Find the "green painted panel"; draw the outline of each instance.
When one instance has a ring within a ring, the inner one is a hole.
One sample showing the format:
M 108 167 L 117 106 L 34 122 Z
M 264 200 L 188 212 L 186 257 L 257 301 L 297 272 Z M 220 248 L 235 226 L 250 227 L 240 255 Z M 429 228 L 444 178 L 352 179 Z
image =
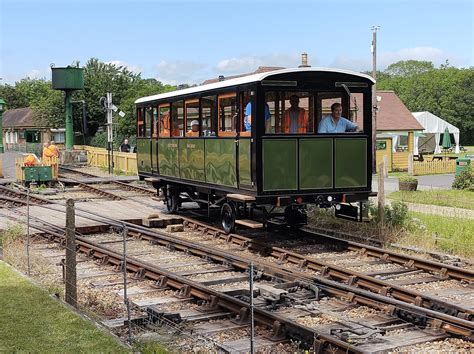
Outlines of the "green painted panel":
M 185 179 L 194 180 L 205 182 L 204 157 L 204 139 L 181 139 L 179 142 L 179 146 L 180 162 L 179 160 L 181 178 Z
M 367 143 L 366 138 L 361 138 L 339 139 L 335 138 L 335 188 L 358 187 L 366 187 L 367 181 Z
M 221 185 L 237 187 L 236 168 L 236 145 L 234 139 L 205 139 L 205 162 L 206 182 L 209 183 Z
M 263 140 L 263 188 L 265 191 L 282 190 L 297 190 L 297 139 L 269 139 L 267 140 Z
M 180 177 L 179 174 L 179 165 L 178 156 L 179 148 L 178 150 L 179 139 L 158 139 L 158 157 L 159 171 L 160 175 L 176 177 Z
M 157 157 L 158 141 L 156 140 L 152 140 L 151 159 L 152 172 L 157 173 L 158 171 L 158 155 Z
M 251 143 L 250 139 L 239 139 L 239 186 L 245 188 L 245 186 L 251 187 Z
M 313 189 L 332 188 L 333 174 L 333 168 L 332 143 L 332 139 L 324 138 L 316 138 L 312 139 L 301 139 L 299 143 L 300 179 L 300 189 Z
M 141 172 L 151 172 L 151 166 L 150 151 L 151 141 L 148 139 L 137 139 L 137 157 L 138 171 Z

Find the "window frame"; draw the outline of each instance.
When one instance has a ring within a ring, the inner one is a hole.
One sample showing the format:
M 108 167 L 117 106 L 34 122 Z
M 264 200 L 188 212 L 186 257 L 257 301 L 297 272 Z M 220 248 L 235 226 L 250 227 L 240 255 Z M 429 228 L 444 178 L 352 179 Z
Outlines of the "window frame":
M 233 131 L 231 132 L 221 131 L 221 118 L 220 114 L 221 110 L 220 111 L 221 105 L 221 99 L 231 98 L 235 98 L 236 102 L 236 109 L 238 109 L 238 97 L 237 92 L 232 92 L 234 93 L 226 93 L 217 95 L 217 102 L 218 100 L 217 109 L 217 118 L 218 122 L 217 128 L 218 128 L 217 132 L 217 136 L 224 137 L 236 137 L 238 133 L 237 132 L 237 127 L 235 127 L 235 121 L 234 124 Z M 239 114 L 236 119 L 239 120 Z
M 158 106 L 154 105 L 153 107 L 152 105 L 152 132 L 151 137 L 154 138 L 158 138 L 159 134 L 159 111 Z M 156 120 L 155 117 L 155 110 L 156 112 Z
M 294 90 L 282 89 L 276 89 L 274 90 L 265 90 L 263 93 L 263 99 L 264 103 L 267 103 L 266 95 L 270 93 L 275 94 L 275 111 L 274 115 L 275 123 L 275 132 L 268 132 L 265 125 L 265 135 L 276 135 L 280 136 L 285 135 L 311 135 L 317 134 L 317 126 L 315 125 L 316 119 L 316 96 L 320 91 L 309 89 L 298 89 Z M 305 108 L 307 116 L 307 133 L 288 133 L 282 132 L 283 120 L 284 112 L 291 107 L 290 103 L 287 107 L 285 103 L 293 95 L 297 95 L 301 101 L 302 97 L 298 94 L 307 93 L 308 97 L 303 97 L 308 99 L 308 109 Z M 279 113 L 279 120 L 277 121 L 277 106 Z M 313 119 L 310 119 L 310 113 L 313 113 Z M 311 127 L 313 131 L 308 131 Z M 276 130 L 278 121 L 278 130 Z M 310 125 L 311 121 L 313 125 Z
M 144 108 L 144 138 L 151 139 L 153 135 L 153 106 L 148 106 Z M 150 116 L 150 120 L 149 135 L 148 134 L 147 118 L 147 112 L 149 111 L 151 112 Z
M 185 136 L 184 133 L 185 125 L 184 127 L 185 119 L 185 113 L 184 111 L 185 107 L 184 103 L 185 101 L 184 99 L 180 99 L 175 101 L 171 102 L 170 116 L 171 120 L 171 125 L 170 136 L 173 138 L 180 138 Z M 183 114 L 182 119 L 183 124 L 182 135 L 179 127 L 178 118 L 179 112 L 179 108 L 178 103 L 182 103 Z M 175 133 L 175 127 L 174 123 L 176 119 L 176 126 L 178 134 L 176 136 Z M 173 110 L 174 107 L 176 107 L 176 117 L 174 117 Z
M 203 121 L 204 123 L 203 114 L 203 107 L 204 109 L 203 101 L 210 101 L 209 98 L 214 97 L 213 103 L 214 103 L 213 107 L 210 107 L 210 114 L 211 112 L 210 120 L 211 124 L 210 129 L 206 129 L 211 131 L 215 135 L 205 135 L 207 136 L 202 135 L 202 137 L 211 138 L 215 138 L 219 135 L 217 133 L 216 127 L 218 123 L 218 96 L 220 95 L 213 93 L 215 94 L 211 94 L 205 95 L 200 97 L 199 102 L 200 100 L 199 107 L 200 129 L 201 135 L 203 132 Z M 208 107 L 204 107 L 207 109 Z M 209 126 L 206 127 L 209 128 Z
M 252 133 L 253 132 L 251 131 L 255 129 L 254 127 L 255 121 L 253 116 L 253 112 L 257 111 L 254 109 L 255 103 L 256 100 L 254 99 L 255 95 L 252 95 L 252 90 L 248 89 L 249 90 L 244 90 L 239 92 L 240 111 L 238 117 L 239 123 L 238 121 L 239 129 L 239 136 L 246 137 L 251 137 Z M 244 125 L 245 112 L 244 101 L 244 97 L 247 92 L 250 99 L 249 100 L 245 106 L 249 103 L 251 103 L 251 114 L 252 118 L 251 127 L 252 127 L 250 131 L 243 131 Z
M 192 99 L 184 100 L 184 119 L 183 128 L 185 129 L 184 136 L 187 137 L 200 137 L 201 135 L 202 126 L 201 119 L 201 104 L 199 98 L 194 98 L 196 99 Z M 198 117 L 197 119 L 199 123 L 199 130 L 197 135 L 193 134 L 193 132 L 188 132 L 187 130 L 188 128 L 187 123 L 188 119 L 187 115 L 188 115 L 187 109 L 187 105 L 189 104 L 193 104 L 194 103 L 198 103 Z
M 142 107 L 138 108 L 137 109 L 137 137 L 140 138 L 145 138 L 145 121 L 143 116 L 143 112 L 144 108 Z
M 171 107 L 170 103 L 163 103 L 158 105 L 158 130 L 159 132 L 158 137 L 161 138 L 170 138 L 171 136 Z M 161 108 L 165 108 L 168 107 L 168 115 L 169 123 L 168 134 L 162 133 L 161 125 Z

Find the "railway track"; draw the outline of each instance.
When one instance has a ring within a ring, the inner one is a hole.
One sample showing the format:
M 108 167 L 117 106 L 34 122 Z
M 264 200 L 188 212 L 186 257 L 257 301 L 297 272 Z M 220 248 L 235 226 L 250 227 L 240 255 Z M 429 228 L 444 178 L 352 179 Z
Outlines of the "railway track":
M 469 320 L 473 320 L 473 310 L 452 302 L 448 302 L 441 299 L 409 288 L 418 283 L 427 283 L 442 282 L 452 280 L 457 281 L 456 285 L 467 283 L 470 288 L 474 277 L 472 271 L 411 256 L 402 255 L 395 252 L 347 241 L 342 241 L 322 234 L 316 235 L 337 248 L 339 253 L 329 255 L 333 257 L 316 258 L 292 251 L 287 248 L 275 247 L 270 247 L 268 242 L 273 240 L 260 240 L 235 234 L 226 235 L 219 229 L 192 219 L 184 218 L 184 224 L 188 229 L 211 235 L 228 243 L 234 244 L 243 249 L 248 249 L 253 252 L 264 255 L 280 264 L 286 264 L 310 271 L 319 276 L 354 286 L 433 310 Z M 367 273 L 357 272 L 357 268 L 365 265 L 383 268 Z M 334 264 L 338 259 L 353 260 L 352 269 Z M 394 264 L 396 268 L 382 269 Z M 149 232 L 146 228 L 142 228 L 142 232 Z M 37 198 L 42 202 L 44 202 L 41 198 Z M 344 251 L 341 256 L 340 251 Z
M 472 340 L 472 309 L 466 308 L 414 291 L 393 284 L 394 275 L 420 275 L 422 271 L 441 280 L 455 280 L 461 282 L 472 282 L 472 272 L 430 261 L 420 260 L 371 247 L 350 242 L 330 239 L 334 243 L 338 242 L 340 249 L 346 249 L 352 256 L 356 255 L 371 259 L 378 258 L 378 262 L 398 264 L 405 268 L 402 272 L 387 272 L 380 277 L 380 273 L 369 275 L 360 273 L 311 257 L 277 247 L 271 247 L 265 242 L 235 234 L 225 235 L 221 230 L 185 217 L 185 225 L 188 233 L 201 236 L 211 241 L 213 248 L 202 243 L 193 243 L 165 233 L 128 224 L 130 236 L 184 252 L 244 271 L 248 269 L 249 263 L 254 263 L 258 271 L 267 279 L 275 278 L 282 284 L 289 283 L 296 284 L 306 291 L 316 284 L 317 291 L 357 306 L 370 306 L 404 323 L 402 327 L 411 321 L 411 326 L 418 326 L 433 333 L 440 330 L 452 336 L 461 336 Z M 363 351 L 363 345 L 347 348 L 347 341 L 342 340 L 344 346 L 339 346 L 341 339 L 370 338 L 387 330 L 372 331 L 372 336 L 364 337 L 368 333 L 355 335 L 347 327 L 331 337 L 331 331 L 325 333 L 331 338 L 327 338 L 320 333 L 296 326 L 293 320 L 286 322 L 279 318 L 271 317 L 272 321 L 259 319 L 261 323 L 275 327 L 275 321 L 285 324 L 285 333 L 310 344 L 310 337 L 317 339 L 316 345 L 331 346 L 337 346 L 340 350 Z M 175 286 L 168 284 L 171 288 L 183 289 L 183 279 L 176 278 L 165 272 L 160 273 L 152 267 L 149 279 L 155 280 L 157 273 L 162 282 L 163 276 L 176 282 Z M 129 271 L 147 273 L 148 264 L 142 264 L 138 258 L 130 262 L 136 266 Z M 96 215 L 91 217 L 117 227 L 123 223 Z M 235 248 L 233 252 L 214 248 L 218 242 Z M 91 247 L 88 252 L 105 256 L 104 249 Z M 307 323 L 312 323 L 311 318 L 317 316 L 310 311 Z M 257 253 L 264 255 L 266 259 L 255 259 Z M 207 301 L 215 301 L 210 298 L 214 293 L 207 293 Z M 245 252 L 249 257 L 240 257 L 236 255 Z M 83 218 L 87 211 L 78 210 Z M 318 235 L 319 239 L 324 236 L 327 242 L 327 235 Z M 317 297 L 313 291 L 310 299 Z M 55 237 L 60 237 L 61 233 L 56 232 Z M 244 311 L 242 305 L 237 312 Z M 198 287 L 195 292 L 204 291 Z M 221 305 L 229 311 L 228 305 Z M 194 284 L 186 284 L 193 289 Z M 230 299 L 224 298 L 223 303 Z M 305 235 L 309 238 L 315 235 Z M 202 294 L 201 301 L 205 298 Z
M 152 190 L 127 183 L 119 181 L 110 180 L 106 182 L 115 186 L 120 189 L 138 193 L 142 195 L 148 195 L 154 197 L 158 196 L 156 190 Z M 91 178 L 89 177 L 97 178 L 97 176 L 92 174 L 87 173 L 70 168 L 63 166 L 61 166 L 59 170 L 63 172 L 60 175 L 61 178 L 74 181 L 75 182 L 79 182 L 82 187 L 85 183 L 81 183 L 80 179 L 68 177 L 66 174 L 71 174 L 77 176 L 86 177 Z M 120 198 L 120 196 L 114 195 L 116 196 Z M 91 187 L 88 183 L 87 185 Z
M 249 267 L 250 262 L 254 263 L 261 279 L 254 284 L 257 290 L 255 318 L 258 323 L 272 328 L 274 340 L 281 341 L 286 335 L 303 342 L 306 347 L 316 347 L 323 351 L 363 352 L 371 351 L 376 345 L 382 350 L 394 349 L 401 344 L 398 334 L 409 332 L 411 335 L 423 333 L 426 340 L 443 339 L 447 337 L 441 333 L 472 339 L 472 323 L 464 320 L 455 321 L 447 315 L 442 321 L 438 314 L 428 315 L 415 306 L 411 306 L 399 301 L 387 301 L 386 297 L 369 293 L 351 286 L 346 286 L 322 279 L 311 279 L 304 273 L 283 270 L 277 266 L 263 263 L 243 257 L 231 255 L 188 242 L 177 242 L 171 237 L 154 237 L 154 243 L 176 251 L 186 252 L 186 257 L 192 256 L 199 260 L 205 259 L 207 265 L 211 260 L 216 264 L 226 265 L 224 269 L 211 270 L 207 268 L 201 271 L 195 266 L 189 274 L 191 278 L 169 271 L 169 267 L 163 267 L 131 257 L 127 258 L 127 269 L 138 278 L 146 278 L 157 282 L 158 287 L 169 287 L 177 290 L 185 298 L 194 297 L 206 302 L 205 311 L 216 312 L 220 308 L 241 316 L 241 324 L 245 324 L 248 317 L 249 297 L 241 294 L 248 286 L 240 286 L 240 296 L 230 296 L 231 291 L 219 292 L 192 277 L 198 274 L 225 274 L 229 278 L 229 266 L 233 269 L 233 282 L 225 282 L 232 284 L 247 279 L 246 275 L 240 277 L 236 271 L 245 272 Z M 123 267 L 123 255 L 87 239 L 92 236 L 77 236 L 79 250 L 88 255 L 101 260 L 101 262 Z M 380 326 L 363 324 L 365 317 L 363 322 L 345 317 L 350 313 L 354 314 L 368 312 L 370 316 L 376 314 Z M 64 235 L 60 230 L 52 231 L 46 227 L 34 223 L 35 228 L 44 231 L 49 239 L 60 243 L 64 241 Z M 207 284 L 219 284 L 214 280 L 207 280 Z M 142 234 L 141 240 L 151 240 Z M 193 259 L 186 259 L 187 264 L 192 264 Z M 148 243 L 148 247 L 160 247 Z M 397 334 L 392 337 L 386 333 Z M 370 306 L 371 310 L 367 311 L 366 306 Z M 163 257 L 161 246 L 160 256 Z M 342 325 L 343 319 L 347 325 Z

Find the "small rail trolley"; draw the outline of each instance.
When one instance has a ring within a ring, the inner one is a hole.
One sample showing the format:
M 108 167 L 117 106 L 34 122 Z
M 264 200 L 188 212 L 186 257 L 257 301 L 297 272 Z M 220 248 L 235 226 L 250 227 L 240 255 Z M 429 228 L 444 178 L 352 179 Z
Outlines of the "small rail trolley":
M 362 202 L 367 200 L 371 192 L 372 164 L 372 91 L 374 80 L 369 76 L 351 71 L 311 67 L 279 70 L 246 76 L 142 98 L 136 100 L 137 120 L 137 159 L 139 176 L 163 191 L 168 211 L 175 213 L 184 201 L 195 201 L 203 208 L 220 208 L 223 228 L 229 234 L 236 224 L 257 228 L 273 222 L 296 226 L 307 223 L 306 208 L 309 203 L 323 207 L 334 207 L 336 215 L 362 222 Z M 331 117 L 334 109 L 348 119 L 342 121 L 354 132 L 338 132 L 342 129 Z

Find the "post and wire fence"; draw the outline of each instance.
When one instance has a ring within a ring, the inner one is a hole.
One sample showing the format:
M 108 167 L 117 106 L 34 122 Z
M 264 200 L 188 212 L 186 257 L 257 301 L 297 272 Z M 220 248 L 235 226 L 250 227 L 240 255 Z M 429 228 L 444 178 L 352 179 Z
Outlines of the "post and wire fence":
M 125 224 L 111 226 L 105 244 L 114 244 L 122 247 L 112 249 L 121 256 L 121 263 L 116 266 L 107 266 L 107 256 L 92 261 L 92 252 L 86 253 L 79 246 L 82 242 L 77 237 L 90 237 L 80 233 L 76 228 L 76 213 L 74 200 L 68 199 L 65 205 L 65 228 L 48 221 L 37 212 L 39 206 L 30 207 L 30 190 L 26 190 L 26 212 L 22 212 L 19 207 L 15 209 L 16 216 L 11 217 L 26 226 L 25 238 L 22 246 L 24 254 L 21 264 L 13 264 L 44 285 L 65 302 L 79 311 L 89 313 L 93 311 L 105 326 L 119 319 L 123 320 L 123 325 L 109 328 L 121 337 L 123 341 L 131 344 L 138 340 L 141 334 L 152 329 L 156 326 L 167 326 L 180 335 L 196 342 L 202 343 L 202 347 L 212 351 L 216 343 L 211 339 L 188 333 L 181 324 L 163 315 L 163 311 L 140 310 L 130 297 L 130 284 L 137 288 L 143 278 L 137 273 L 129 273 L 128 259 L 134 255 L 130 253 L 128 245 L 130 235 Z M 255 269 L 254 264 L 250 262 L 249 267 L 250 353 L 255 353 L 254 292 L 254 281 Z M 43 235 L 52 235 L 61 242 L 51 245 L 51 238 L 45 243 Z M 8 262 L 9 254 L 17 252 L 7 246 L 4 252 Z M 157 291 L 170 289 L 157 282 L 155 287 Z M 77 212 L 79 217 L 86 217 L 80 207 Z M 100 267 L 97 263 L 102 264 L 100 271 L 93 268 Z M 103 267 L 112 267 L 104 271 Z M 122 288 L 117 292 L 117 286 Z M 133 294 L 137 293 L 134 288 Z
M 215 343 L 207 338 L 186 332 L 181 323 L 168 318 L 158 311 L 153 312 L 138 308 L 131 300 L 129 290 L 131 284 L 140 287 L 141 277 L 134 273 L 130 273 L 127 259 L 131 256 L 128 248 L 129 236 L 127 225 L 112 225 L 108 232 L 118 246 L 121 242 L 121 249 L 115 248 L 115 252 L 120 253 L 121 263 L 117 266 L 108 266 L 99 258 L 94 261 L 91 257 L 92 253 L 87 254 L 80 250 L 77 236 L 87 237 L 76 230 L 76 211 L 73 199 L 67 199 L 65 206 L 66 218 L 64 228 L 49 222 L 31 208 L 30 190 L 26 190 L 26 211 L 15 208 L 16 216 L 10 216 L 16 224 L 26 226 L 26 230 L 22 230 L 22 237 L 16 238 L 17 244 L 4 245 L 4 259 L 33 278 L 62 300 L 82 313 L 94 313 L 101 323 L 115 333 L 125 342 L 132 344 L 137 341 L 141 334 L 154 329 L 157 326 L 165 326 L 185 338 L 202 344 L 202 348 L 212 349 Z M 47 242 L 41 234 L 59 236 L 60 243 L 52 244 L 50 238 Z M 102 271 L 94 269 L 98 262 L 101 267 L 110 268 Z M 124 321 L 122 326 L 111 325 L 118 320 Z M 157 285 L 155 290 L 160 291 L 170 289 Z M 79 217 L 87 217 L 79 208 L 77 212 Z M 32 206 L 37 210 L 38 206 Z

